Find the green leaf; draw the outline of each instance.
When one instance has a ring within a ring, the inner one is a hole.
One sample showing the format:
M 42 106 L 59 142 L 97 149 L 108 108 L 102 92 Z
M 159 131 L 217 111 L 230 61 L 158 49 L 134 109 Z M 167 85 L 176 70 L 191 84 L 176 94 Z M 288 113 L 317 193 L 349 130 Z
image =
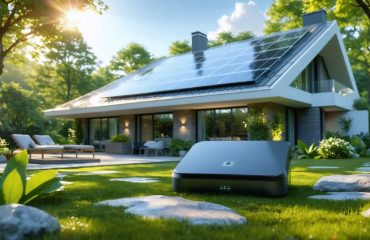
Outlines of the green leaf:
M 59 179 L 58 178 L 54 178 L 46 182 L 44 182 L 32 191 L 25 195 L 21 200 L 21 202 L 25 204 L 29 202 L 39 196 L 43 194 L 49 193 L 54 191 L 61 187 L 62 186 Z
M 21 176 L 17 170 L 13 169 L 9 174 L 8 173 L 5 179 L 4 179 L 2 187 L 3 187 L 3 194 L 4 202 L 7 204 L 16 203 L 20 202 L 19 201 L 22 197 L 24 190 L 24 189 Z
M 24 187 L 26 180 L 26 167 L 28 163 L 28 155 L 26 150 L 23 150 L 23 151 L 17 154 L 10 159 L 7 164 L 4 170 L 2 177 L 2 178 L 4 182 L 7 177 L 7 175 L 15 169 L 17 169 L 17 170 L 20 175 L 23 185 Z
M 40 172 L 39 172 L 31 176 L 29 180 L 28 180 L 26 184 L 25 195 L 29 194 L 31 192 L 37 188 L 41 185 L 55 178 L 57 174 L 57 171 L 55 170 L 45 170 Z

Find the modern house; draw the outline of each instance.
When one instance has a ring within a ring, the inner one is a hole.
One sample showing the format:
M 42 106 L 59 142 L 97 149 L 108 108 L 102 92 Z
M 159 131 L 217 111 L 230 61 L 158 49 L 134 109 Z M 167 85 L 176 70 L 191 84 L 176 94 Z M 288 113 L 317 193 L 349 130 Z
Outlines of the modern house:
M 340 131 L 339 120 L 344 117 L 353 119 L 350 134 L 368 132 L 368 113 L 364 111 L 355 111 L 352 106 L 354 101 L 359 95 L 339 28 L 336 22 L 327 22 L 325 10 L 303 15 L 303 27 L 298 29 L 255 38 L 208 49 L 207 36 L 200 32 L 192 32 L 192 52 L 158 60 L 139 70 L 90 93 L 52 109 L 46 110 L 45 115 L 49 117 L 82 119 L 87 142 L 103 150 L 105 141 L 118 132 L 130 135 L 131 139 L 141 142 L 154 139 L 167 141 L 172 138 L 190 139 L 194 142 L 208 140 L 232 140 L 257 139 L 265 137 L 277 140 L 283 139 L 294 143 L 298 138 L 308 143 L 321 141 L 325 131 Z

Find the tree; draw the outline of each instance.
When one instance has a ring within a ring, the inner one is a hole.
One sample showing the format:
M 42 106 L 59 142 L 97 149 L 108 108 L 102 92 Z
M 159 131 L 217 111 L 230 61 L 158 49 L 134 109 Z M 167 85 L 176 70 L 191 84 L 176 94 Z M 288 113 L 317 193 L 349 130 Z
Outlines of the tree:
M 145 66 L 154 60 L 151 54 L 147 51 L 145 47 L 137 43 L 129 43 L 126 47 L 120 50 L 112 60 L 110 64 L 112 70 L 113 70 L 120 76 L 128 74 L 136 70 Z
M 218 33 L 215 40 L 211 41 L 209 41 L 209 47 L 213 47 L 218 46 L 229 43 L 241 41 L 250 39 L 254 37 L 254 35 L 253 33 L 249 31 L 244 31 L 246 32 L 240 32 L 239 34 L 235 35 L 230 32 L 222 32 Z
M 46 106 L 50 106 L 50 104 L 59 104 L 73 99 L 94 89 L 96 89 L 91 77 L 92 73 L 95 69 L 96 65 L 96 56 L 91 52 L 91 48 L 87 46 L 80 32 L 76 31 L 64 31 L 58 36 L 55 41 L 47 44 L 49 51 L 46 55 L 47 61 L 39 69 L 34 82 L 34 86 L 42 97 Z
M 176 41 L 172 43 L 171 44 L 169 48 L 170 55 L 172 56 L 189 52 L 192 50 L 190 44 L 188 40 L 183 40 L 185 41 Z
M 370 83 L 369 79 L 370 73 L 370 31 L 369 2 L 362 0 L 349 1 L 345 0 L 306 0 L 302 1 L 288 0 L 276 0 L 267 11 L 268 19 L 266 23 L 265 33 L 269 33 L 281 31 L 299 27 L 302 25 L 302 17 L 303 13 L 307 13 L 322 9 L 327 11 L 329 20 L 336 20 L 344 37 L 343 39 L 349 56 L 354 74 L 360 90 L 364 90 L 363 86 L 366 86 L 369 93 L 370 89 Z M 368 96 L 370 100 L 370 94 Z
M 0 83 L 0 129 L 1 135 L 6 136 L 10 136 L 10 133 L 27 133 L 34 134 L 42 131 L 43 120 L 39 102 L 35 98 L 32 91 L 23 89 L 19 84 L 15 83 Z
M 97 11 L 103 11 L 108 7 L 100 0 L 77 0 L 73 1 L 69 0 L 59 0 L 55 1 L 47 0 L 9 0 L 9 1 L 0 1 L 0 76 L 3 72 L 4 66 L 4 60 L 19 44 L 27 42 L 32 38 L 39 35 L 43 41 L 53 40 L 53 37 L 57 35 L 61 27 L 61 20 L 67 11 L 72 8 L 78 10 L 80 9 L 91 8 Z

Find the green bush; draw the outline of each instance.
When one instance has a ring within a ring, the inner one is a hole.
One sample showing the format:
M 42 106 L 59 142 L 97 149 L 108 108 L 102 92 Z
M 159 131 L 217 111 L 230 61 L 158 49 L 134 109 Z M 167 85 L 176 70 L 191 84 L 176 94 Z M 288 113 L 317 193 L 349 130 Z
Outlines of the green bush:
M 29 179 L 27 179 L 26 168 L 28 161 L 28 155 L 26 149 L 12 157 L 8 162 L 0 179 L 0 204 L 5 204 L 20 203 L 25 204 L 36 198 L 41 195 L 52 192 L 56 190 L 61 187 L 61 182 L 60 184 L 59 178 L 56 178 L 57 172 L 56 170 L 44 170 L 32 175 Z
M 299 140 L 297 142 L 296 151 L 299 159 L 315 159 L 320 158 L 320 155 L 318 151 L 318 147 L 314 144 L 316 143 L 311 144 L 309 147 L 303 142 Z
M 366 153 L 367 147 L 366 149 L 366 145 L 363 141 L 360 136 L 352 136 L 350 140 L 350 143 L 356 152 L 356 153 L 360 155 L 364 155 Z
M 369 133 L 365 133 L 361 132 L 358 136 L 360 137 L 365 144 L 367 149 L 369 149 L 370 147 L 370 135 Z
M 368 99 L 362 97 L 360 98 L 355 100 L 353 104 L 353 107 L 358 110 L 368 110 L 369 108 L 369 103 Z
M 351 157 L 352 153 L 352 148 L 349 142 L 346 141 L 342 139 L 330 137 L 332 138 L 324 139 L 320 142 L 318 149 L 319 153 L 323 159 L 334 159 L 347 158 Z
M 179 155 L 179 151 L 183 150 L 185 151 L 189 151 L 192 146 L 192 141 L 187 141 L 180 139 L 175 138 L 171 140 L 170 145 L 170 154 L 173 156 L 177 156 Z
M 130 141 L 130 137 L 126 135 L 121 134 L 119 135 L 114 135 L 111 139 L 112 142 L 116 142 L 129 143 Z
M 0 155 L 4 155 L 5 156 L 11 154 L 11 150 L 8 148 L 9 144 L 7 143 L 5 139 L 0 138 Z
M 267 140 L 271 139 L 271 135 L 269 127 L 265 122 L 260 121 L 256 121 L 254 122 L 250 122 L 248 125 L 248 139 L 251 140 Z

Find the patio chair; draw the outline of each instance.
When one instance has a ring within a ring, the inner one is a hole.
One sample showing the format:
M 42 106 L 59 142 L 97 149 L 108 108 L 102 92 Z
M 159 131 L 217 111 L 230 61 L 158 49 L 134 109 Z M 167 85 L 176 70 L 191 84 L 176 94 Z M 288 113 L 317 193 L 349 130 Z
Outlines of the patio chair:
M 165 151 L 164 144 L 162 141 L 157 142 L 155 141 L 148 141 L 144 143 L 144 146 L 140 149 L 143 150 L 145 155 L 149 155 L 147 154 L 151 152 L 155 153 L 155 156 L 158 156 L 158 153 L 162 153 L 160 154 L 165 155 Z
M 140 145 L 141 144 L 135 141 L 133 141 L 131 142 L 132 146 L 132 155 L 134 155 L 137 151 L 140 155 L 140 151 L 142 148 L 142 146 Z
M 61 146 L 64 148 L 64 152 L 71 152 L 76 154 L 76 158 L 78 158 L 78 153 L 85 152 L 90 152 L 93 154 L 93 158 L 95 158 L 95 150 L 94 146 L 90 145 L 80 145 L 72 144 L 60 145 L 56 144 L 52 138 L 48 135 L 34 135 L 33 137 L 38 144 L 50 146 Z
M 35 143 L 29 135 L 17 134 L 12 134 L 11 136 L 14 141 L 19 148 L 23 150 L 25 150 L 24 149 L 28 151 L 29 157 L 31 160 L 32 154 L 40 154 L 42 155 L 42 159 L 44 159 L 44 154 L 56 153 L 60 153 L 62 158 L 63 158 L 64 148 L 63 146 L 55 145 L 40 145 Z

